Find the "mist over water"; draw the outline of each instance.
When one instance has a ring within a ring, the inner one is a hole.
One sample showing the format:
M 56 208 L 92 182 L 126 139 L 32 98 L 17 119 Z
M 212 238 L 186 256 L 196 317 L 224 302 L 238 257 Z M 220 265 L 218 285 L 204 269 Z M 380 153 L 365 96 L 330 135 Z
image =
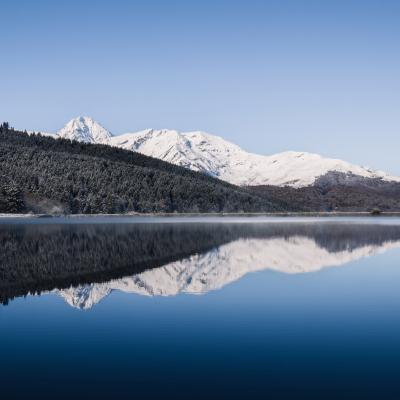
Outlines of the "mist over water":
M 86 218 L 82 220 L 23 220 L 0 223 L 0 298 L 4 305 L 0 307 L 0 339 L 2 354 L 0 381 L 5 396 L 23 397 L 33 393 L 45 398 L 83 396 L 106 398 L 131 393 L 132 397 L 217 398 L 239 398 L 245 396 L 280 398 L 350 398 L 356 396 L 367 398 L 396 398 L 400 391 L 397 383 L 400 364 L 400 318 L 398 312 L 400 301 L 400 222 L 394 219 L 315 220 L 311 221 L 264 219 L 155 220 L 109 219 L 97 220 Z

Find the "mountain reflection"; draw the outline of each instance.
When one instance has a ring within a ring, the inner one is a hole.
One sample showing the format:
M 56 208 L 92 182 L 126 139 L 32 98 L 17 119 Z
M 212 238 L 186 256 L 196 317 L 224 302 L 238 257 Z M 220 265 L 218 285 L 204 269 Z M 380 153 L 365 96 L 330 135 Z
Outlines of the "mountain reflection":
M 221 288 L 250 272 L 269 269 L 285 273 L 299 273 L 314 272 L 326 267 L 341 265 L 400 245 L 400 226 L 336 223 L 270 223 L 220 224 L 175 224 L 34 224 L 0 225 L 0 299 L 4 304 L 16 297 L 46 291 L 57 291 L 71 306 L 88 309 L 114 290 L 153 296 L 167 296 L 182 293 L 202 293 Z

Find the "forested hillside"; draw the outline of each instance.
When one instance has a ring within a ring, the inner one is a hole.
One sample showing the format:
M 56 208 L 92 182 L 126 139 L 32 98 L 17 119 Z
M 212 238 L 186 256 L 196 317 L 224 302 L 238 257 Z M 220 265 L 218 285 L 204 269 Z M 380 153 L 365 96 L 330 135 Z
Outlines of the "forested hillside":
M 356 212 L 396 212 L 400 211 L 400 183 L 395 183 L 370 180 L 366 186 L 359 183 L 351 185 L 345 184 L 338 184 L 320 185 L 318 181 L 315 185 L 301 188 L 282 187 L 272 186 L 260 186 L 248 187 L 252 192 L 282 205 L 282 208 L 294 211 L 309 212 L 328 212 L 333 211 Z
M 0 127 L 0 212 L 29 212 L 103 213 L 148 212 L 232 212 L 272 211 L 281 209 L 279 203 L 273 203 L 260 196 L 249 191 L 193 171 L 133 152 L 104 145 L 84 144 L 79 142 L 36 135 L 29 135 L 25 132 L 16 131 L 4 123 Z

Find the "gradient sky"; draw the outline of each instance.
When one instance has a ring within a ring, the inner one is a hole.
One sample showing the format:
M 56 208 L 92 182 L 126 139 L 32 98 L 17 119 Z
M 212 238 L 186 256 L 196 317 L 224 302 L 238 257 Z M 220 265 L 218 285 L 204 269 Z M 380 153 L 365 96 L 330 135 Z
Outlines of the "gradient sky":
M 249 151 L 266 154 L 287 150 L 297 150 L 315 152 L 399 174 L 400 122 L 400 1 L 299 1 L 188 1 L 40 1 L 0 0 L 0 120 L 6 120 L 18 128 L 57 132 L 69 119 L 79 115 L 90 115 L 115 134 L 152 127 L 185 130 L 202 130 L 222 136 Z

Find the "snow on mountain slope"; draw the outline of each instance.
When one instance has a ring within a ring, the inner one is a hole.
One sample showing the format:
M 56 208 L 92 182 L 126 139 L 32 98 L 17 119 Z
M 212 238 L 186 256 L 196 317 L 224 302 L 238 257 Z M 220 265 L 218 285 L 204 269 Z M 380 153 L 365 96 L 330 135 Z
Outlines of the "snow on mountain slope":
M 113 137 L 111 144 L 118 147 L 139 152 L 146 155 L 197 171 L 204 172 L 215 177 L 219 177 L 224 174 L 224 169 L 226 162 L 224 158 L 224 153 L 230 153 L 235 148 L 240 149 L 236 146 L 228 142 L 222 143 L 216 146 L 218 137 L 199 132 L 182 134 L 174 130 L 157 130 L 150 129 L 135 133 L 130 133 Z
M 110 139 L 112 136 L 112 134 L 98 123 L 91 118 L 87 117 L 80 116 L 68 122 L 67 125 L 58 132 L 58 136 L 62 138 L 79 141 L 87 143 L 94 143 L 109 144 Z
M 312 185 L 317 178 L 333 171 L 370 178 L 379 178 L 389 181 L 400 181 L 399 177 L 393 177 L 381 171 L 375 171 L 336 159 L 324 158 L 319 155 L 310 153 L 289 151 L 269 156 L 265 156 L 249 153 L 237 146 L 219 137 L 202 132 L 191 132 L 181 133 L 171 130 L 149 130 L 112 137 L 111 145 L 135 151 L 175 164 L 197 171 L 205 172 L 213 176 L 237 185 L 270 185 L 300 187 Z
M 129 277 L 98 284 L 85 285 L 54 292 L 64 298 L 67 303 L 74 307 L 88 309 L 92 307 L 115 290 L 136 294 L 151 296 L 172 296 L 180 293 L 195 294 L 201 294 L 222 288 L 226 285 L 238 280 L 249 273 L 268 269 L 287 274 L 309 273 L 318 271 L 324 268 L 342 265 L 349 262 L 384 252 L 391 248 L 400 247 L 400 241 L 386 242 L 380 245 L 370 245 L 357 248 L 352 250 L 348 249 L 337 252 L 330 252 L 326 249 L 321 247 L 312 239 L 300 235 L 288 238 L 260 239 L 241 239 L 221 246 L 203 254 L 197 254 L 185 259 Z
M 238 185 L 265 185 L 288 186 L 297 188 L 311 185 L 319 178 L 333 171 L 368 178 L 400 182 L 400 177 L 391 176 L 381 171 L 376 171 L 337 159 L 325 158 L 317 154 L 289 151 L 267 156 L 249 153 L 220 137 L 198 131 L 181 133 L 174 130 L 160 130 L 148 129 L 143 131 L 115 136 L 89 117 L 78 117 L 67 124 L 64 128 L 59 131 L 59 136 L 89 143 L 102 143 L 137 152 L 197 171 L 203 172 L 220 179 Z

